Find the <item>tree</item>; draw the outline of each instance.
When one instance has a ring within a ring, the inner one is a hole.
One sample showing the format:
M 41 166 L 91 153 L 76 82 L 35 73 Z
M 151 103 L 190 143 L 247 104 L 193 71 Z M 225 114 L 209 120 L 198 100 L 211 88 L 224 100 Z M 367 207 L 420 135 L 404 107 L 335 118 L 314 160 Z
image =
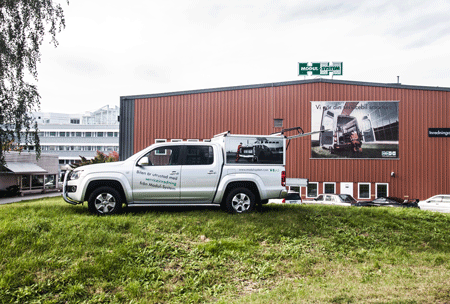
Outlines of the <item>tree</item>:
M 82 156 L 80 156 L 81 161 L 70 165 L 71 168 L 74 169 L 81 166 L 92 164 L 104 163 L 109 162 L 114 162 L 119 161 L 119 154 L 115 151 L 110 152 L 108 155 L 106 155 L 100 151 L 99 152 L 98 150 L 96 155 L 93 159 L 89 160 Z
M 40 48 L 46 35 L 50 35 L 51 41 L 56 48 L 57 44 L 56 36 L 65 26 L 65 20 L 61 4 L 54 4 L 52 0 L 0 0 L 0 166 L 5 164 L 4 151 L 5 143 L 14 142 L 27 146 L 34 145 L 38 158 L 40 153 L 40 148 L 37 124 L 30 112 L 39 109 L 40 99 L 36 84 L 28 82 L 28 78 L 36 83 L 38 79 L 37 64 L 41 59 Z

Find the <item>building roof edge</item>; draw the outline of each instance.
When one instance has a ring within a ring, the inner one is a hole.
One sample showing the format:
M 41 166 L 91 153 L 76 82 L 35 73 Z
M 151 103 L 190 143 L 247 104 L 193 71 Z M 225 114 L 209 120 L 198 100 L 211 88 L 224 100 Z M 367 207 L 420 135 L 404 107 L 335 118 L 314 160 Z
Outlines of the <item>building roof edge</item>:
M 438 91 L 443 91 L 450 92 L 450 88 L 442 87 L 436 87 L 412 85 L 404 85 L 400 83 L 382 83 L 368 82 L 344 80 L 339 80 L 319 78 L 317 79 L 299 80 L 271 83 L 267 83 L 250 85 L 246 85 L 214 88 L 172 92 L 149 94 L 123 96 L 119 97 L 121 101 L 140 99 L 175 96 L 184 95 L 219 92 L 238 90 L 253 89 L 271 87 L 275 87 L 306 84 L 315 83 L 325 83 L 349 85 L 366 86 L 383 87 L 387 88 L 419 90 Z

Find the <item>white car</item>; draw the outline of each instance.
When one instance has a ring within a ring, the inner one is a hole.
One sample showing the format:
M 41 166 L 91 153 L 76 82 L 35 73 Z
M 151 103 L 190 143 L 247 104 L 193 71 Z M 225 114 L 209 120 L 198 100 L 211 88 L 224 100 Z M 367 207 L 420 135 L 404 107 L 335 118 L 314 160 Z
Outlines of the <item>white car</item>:
M 356 203 L 356 201 L 351 195 L 345 194 L 321 194 L 317 198 L 313 199 L 314 203 L 318 203 L 332 205 L 350 206 L 355 203 Z
M 429 199 L 422 201 L 419 202 L 419 208 L 423 210 L 437 211 L 441 212 L 450 213 L 450 194 L 440 194 L 429 198 Z

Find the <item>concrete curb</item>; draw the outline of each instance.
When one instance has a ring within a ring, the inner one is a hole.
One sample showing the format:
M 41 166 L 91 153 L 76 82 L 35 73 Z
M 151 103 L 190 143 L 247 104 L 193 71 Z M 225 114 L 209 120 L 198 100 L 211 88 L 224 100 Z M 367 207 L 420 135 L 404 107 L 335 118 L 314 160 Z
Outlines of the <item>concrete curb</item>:
M 50 193 L 36 194 L 32 194 L 21 196 L 14 197 L 0 198 L 0 205 L 26 201 L 31 200 L 52 197 L 62 196 L 62 192 L 48 192 Z

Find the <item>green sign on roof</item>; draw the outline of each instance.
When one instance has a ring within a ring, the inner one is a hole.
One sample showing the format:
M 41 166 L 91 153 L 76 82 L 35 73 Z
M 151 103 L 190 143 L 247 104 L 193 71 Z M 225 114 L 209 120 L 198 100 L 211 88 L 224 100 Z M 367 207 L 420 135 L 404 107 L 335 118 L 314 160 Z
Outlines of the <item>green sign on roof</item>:
M 341 76 L 343 71 L 343 63 L 341 62 L 332 62 L 331 65 L 327 62 L 321 62 L 315 63 L 311 62 L 313 63 L 299 63 L 299 76 L 304 75 L 329 75 L 332 71 L 333 75 L 337 75 Z

